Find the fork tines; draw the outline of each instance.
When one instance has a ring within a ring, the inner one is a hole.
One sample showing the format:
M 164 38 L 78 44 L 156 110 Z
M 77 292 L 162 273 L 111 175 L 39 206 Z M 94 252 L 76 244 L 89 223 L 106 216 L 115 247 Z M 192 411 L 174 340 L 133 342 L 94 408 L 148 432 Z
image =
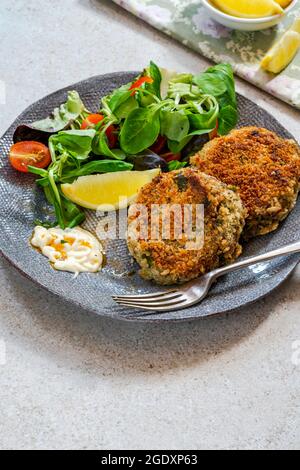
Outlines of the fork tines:
M 157 293 L 141 295 L 113 296 L 113 298 L 118 304 L 122 306 L 129 307 L 138 308 L 146 310 L 165 311 L 176 310 L 184 305 L 188 301 L 184 294 L 176 290 L 171 291 Z

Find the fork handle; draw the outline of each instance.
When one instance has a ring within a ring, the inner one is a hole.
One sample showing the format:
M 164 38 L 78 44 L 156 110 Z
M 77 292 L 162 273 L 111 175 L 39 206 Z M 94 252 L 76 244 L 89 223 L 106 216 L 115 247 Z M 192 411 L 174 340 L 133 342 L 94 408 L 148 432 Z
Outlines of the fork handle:
M 292 244 L 286 246 L 276 250 L 258 256 L 247 258 L 231 265 L 215 270 L 211 273 L 214 278 L 217 278 L 231 272 L 239 270 L 247 267 L 253 265 L 279 257 L 297 253 L 300 253 L 300 240 L 299 242 Z

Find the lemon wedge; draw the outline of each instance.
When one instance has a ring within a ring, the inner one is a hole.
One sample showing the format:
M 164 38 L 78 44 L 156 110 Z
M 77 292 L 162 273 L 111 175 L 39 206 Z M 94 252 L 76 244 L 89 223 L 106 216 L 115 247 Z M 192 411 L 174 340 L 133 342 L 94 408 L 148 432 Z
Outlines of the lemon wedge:
M 271 49 L 268 53 L 263 59 L 261 63 L 262 68 L 269 72 L 277 74 L 283 70 L 290 64 L 297 53 L 300 47 L 300 19 L 297 19 L 293 25 L 281 38 Z
M 286 8 L 291 4 L 292 0 L 275 0 L 277 4 L 278 3 L 282 8 Z
M 104 211 L 112 211 L 126 208 L 133 202 L 141 188 L 148 183 L 154 178 L 160 174 L 160 168 L 146 171 L 126 171 L 111 173 L 93 175 L 80 177 L 71 184 L 63 184 L 61 188 L 64 195 L 73 202 L 85 208 L 90 209 Z
M 266 17 L 278 14 L 282 14 L 283 10 L 281 6 L 274 0 L 238 0 L 240 1 L 232 0 L 212 0 L 212 4 L 213 3 L 223 12 L 233 16 L 244 18 L 257 18 Z

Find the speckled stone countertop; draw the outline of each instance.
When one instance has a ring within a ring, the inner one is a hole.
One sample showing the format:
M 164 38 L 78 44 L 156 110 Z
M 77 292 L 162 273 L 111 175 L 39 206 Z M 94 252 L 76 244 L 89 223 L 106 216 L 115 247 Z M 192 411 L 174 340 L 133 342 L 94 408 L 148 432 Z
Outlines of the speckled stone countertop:
M 38 288 L 0 260 L 0 449 L 11 449 L 299 449 L 300 445 L 300 355 L 295 348 L 300 346 L 300 269 L 296 270 L 292 277 L 270 297 L 246 309 L 221 317 L 186 324 L 140 325 L 100 319 L 86 312 L 77 310 Z M 208 64 L 205 60 L 135 19 L 107 0 L 54 0 L 41 3 L 37 0 L 2 0 L 0 22 L 0 80 L 3 100 L 3 83 L 6 90 L 6 104 L 0 104 L 0 128 L 1 134 L 27 105 L 51 92 L 90 76 L 108 72 L 142 68 L 150 58 L 173 69 L 196 72 Z M 238 90 L 266 108 L 300 138 L 299 112 L 238 80 Z

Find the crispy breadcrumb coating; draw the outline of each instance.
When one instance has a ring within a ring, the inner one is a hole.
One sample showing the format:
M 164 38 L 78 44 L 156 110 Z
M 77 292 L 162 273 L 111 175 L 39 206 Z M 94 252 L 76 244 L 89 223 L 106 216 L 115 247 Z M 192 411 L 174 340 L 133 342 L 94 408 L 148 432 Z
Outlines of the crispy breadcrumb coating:
M 231 263 L 240 255 L 242 250 L 239 241 L 244 226 L 245 216 L 245 211 L 238 194 L 216 179 L 191 168 L 163 174 L 154 179 L 151 183 L 142 188 L 135 204 L 131 206 L 129 214 L 128 245 L 130 252 L 140 265 L 142 278 L 153 280 L 159 284 L 168 285 L 186 282 L 222 265 Z M 189 249 L 188 240 L 184 227 L 182 239 L 176 236 L 176 220 L 172 218 L 171 231 L 168 239 L 163 238 L 162 221 L 167 219 L 167 211 L 163 207 L 158 216 L 151 214 L 151 209 L 155 204 L 162 205 L 178 204 L 184 211 L 184 205 L 189 204 L 193 209 L 191 216 L 195 224 L 196 205 L 203 205 L 204 211 L 204 244 L 196 249 Z M 155 240 L 150 230 L 151 222 L 158 228 L 159 235 Z M 141 212 L 137 209 L 140 204 L 147 207 L 146 215 L 141 218 Z M 134 237 L 133 233 L 138 217 L 140 218 L 139 222 L 138 237 Z M 148 236 L 142 235 L 145 225 L 147 229 Z
M 300 186 L 300 149 L 295 141 L 282 139 L 273 132 L 262 128 L 252 127 L 246 127 L 232 132 L 228 136 L 215 139 L 204 146 L 202 150 L 191 159 L 191 163 L 201 171 L 217 178 L 227 184 L 236 187 L 247 210 L 247 216 L 244 237 L 248 239 L 255 236 L 264 235 L 277 229 L 279 225 L 288 215 L 295 206 Z

